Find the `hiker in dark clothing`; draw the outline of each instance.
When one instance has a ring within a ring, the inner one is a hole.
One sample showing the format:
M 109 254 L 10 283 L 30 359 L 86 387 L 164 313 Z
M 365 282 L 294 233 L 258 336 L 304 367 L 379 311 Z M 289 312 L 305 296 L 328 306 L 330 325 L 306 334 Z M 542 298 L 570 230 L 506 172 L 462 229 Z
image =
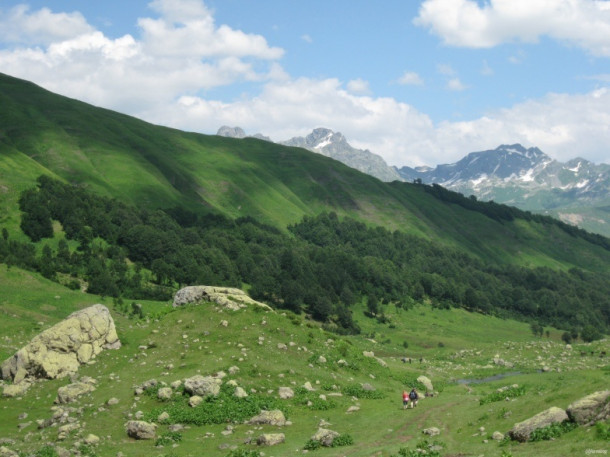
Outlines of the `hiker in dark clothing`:
M 416 407 L 417 405 L 419 396 L 417 392 L 416 388 L 412 388 L 411 392 L 409 394 L 409 399 L 411 403 L 411 408 Z

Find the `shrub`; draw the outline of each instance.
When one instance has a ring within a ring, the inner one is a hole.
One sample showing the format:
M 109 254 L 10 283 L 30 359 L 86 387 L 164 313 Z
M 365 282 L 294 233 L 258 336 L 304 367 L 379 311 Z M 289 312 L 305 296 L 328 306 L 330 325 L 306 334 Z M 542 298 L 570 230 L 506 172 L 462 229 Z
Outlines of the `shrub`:
M 601 422 L 597 422 L 595 426 L 596 427 L 597 435 L 600 439 L 607 441 L 610 441 L 610 423 L 608 422 L 605 423 Z
M 546 427 L 541 428 L 533 431 L 530 436 L 530 441 L 534 442 L 538 441 L 555 439 L 568 432 L 578 427 L 577 423 L 565 420 L 567 421 L 560 423 L 554 423 Z
M 521 396 L 525 394 L 526 390 L 525 386 L 520 386 L 518 387 L 511 387 L 505 391 L 499 392 L 494 392 L 480 399 L 480 405 L 482 405 L 493 402 L 502 401 L 507 397 L 510 398 L 515 398 Z
M 181 433 L 177 432 L 172 432 L 170 431 L 163 434 L 157 438 L 155 442 L 155 446 L 165 446 L 170 445 L 176 442 L 180 442 L 182 439 Z

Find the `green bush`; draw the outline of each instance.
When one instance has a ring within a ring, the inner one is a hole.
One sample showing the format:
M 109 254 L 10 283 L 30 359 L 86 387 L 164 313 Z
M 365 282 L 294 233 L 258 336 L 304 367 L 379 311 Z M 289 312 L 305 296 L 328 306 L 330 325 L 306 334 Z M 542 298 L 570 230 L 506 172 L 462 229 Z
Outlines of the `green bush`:
M 554 423 L 546 427 L 541 428 L 533 431 L 530 436 L 530 441 L 534 442 L 538 441 L 549 440 L 557 438 L 566 433 L 578 427 L 578 423 L 567 421 L 567 420 L 561 423 Z
M 606 441 L 610 441 L 610 422 L 606 421 L 605 423 L 601 422 L 597 422 L 595 426 L 597 432 L 597 436 L 601 439 Z
M 35 457 L 58 457 L 57 451 L 56 451 L 54 447 L 49 445 L 45 445 L 35 453 Z
M 171 432 L 171 431 L 163 434 L 157 438 L 155 442 L 155 446 L 167 446 L 172 444 L 176 442 L 180 442 L 182 439 L 181 433 L 177 432 Z
M 228 453 L 226 457 L 260 457 L 261 453 L 260 452 L 255 450 L 239 449 L 234 449 L 236 450 L 232 450 Z
M 506 398 L 515 398 L 521 396 L 525 394 L 526 390 L 525 386 L 520 386 L 516 387 L 511 387 L 505 391 L 499 392 L 494 392 L 480 399 L 480 405 L 482 405 L 493 402 L 502 401 Z

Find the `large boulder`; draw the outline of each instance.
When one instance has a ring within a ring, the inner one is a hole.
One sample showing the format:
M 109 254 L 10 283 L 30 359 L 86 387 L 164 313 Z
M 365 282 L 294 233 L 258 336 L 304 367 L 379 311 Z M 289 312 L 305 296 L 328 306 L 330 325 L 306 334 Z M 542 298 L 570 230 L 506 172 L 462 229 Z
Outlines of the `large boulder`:
M 576 401 L 569 405 L 566 411 L 571 420 L 581 425 L 591 425 L 596 422 L 605 420 L 610 417 L 610 390 L 604 390 L 588 395 Z
M 422 375 L 417 378 L 418 382 L 422 384 L 425 388 L 427 392 L 432 392 L 434 391 L 432 382 L 431 381 L 428 377 Z
M 108 309 L 100 303 L 73 313 L 62 321 L 33 338 L 28 344 L 2 363 L 1 372 L 3 379 L 19 380 L 30 377 L 60 378 L 76 372 L 81 364 L 87 363 L 104 349 L 118 349 L 121 344 L 116 332 L 114 322 Z
M 127 422 L 126 427 L 127 435 L 135 439 L 141 440 L 146 439 L 154 439 L 156 436 L 156 431 L 157 425 L 155 424 L 137 420 L 132 420 Z
M 550 425 L 554 423 L 561 423 L 566 420 L 568 420 L 568 416 L 565 410 L 557 407 L 552 407 L 526 420 L 515 424 L 511 430 L 508 433 L 511 439 L 522 442 L 528 441 L 532 432 L 536 430 Z
M 207 396 L 217 396 L 220 392 L 220 388 L 222 384 L 222 380 L 218 378 L 210 376 L 196 375 L 192 377 L 184 380 L 184 389 L 189 395 L 194 396 L 206 397 Z
M 238 310 L 247 306 L 252 305 L 262 307 L 268 310 L 273 310 L 269 306 L 265 304 L 252 299 L 242 290 L 234 288 L 207 286 L 189 286 L 179 290 L 174 297 L 173 307 L 177 307 L 189 304 L 196 304 L 202 302 L 212 302 L 231 310 Z

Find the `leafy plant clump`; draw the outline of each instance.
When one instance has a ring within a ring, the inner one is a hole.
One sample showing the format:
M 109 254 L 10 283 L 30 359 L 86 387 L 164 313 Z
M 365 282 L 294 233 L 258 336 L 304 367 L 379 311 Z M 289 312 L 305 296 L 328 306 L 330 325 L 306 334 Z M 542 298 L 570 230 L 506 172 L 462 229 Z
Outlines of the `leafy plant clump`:
M 541 428 L 536 430 L 531 433 L 530 437 L 530 441 L 534 442 L 537 441 L 549 440 L 557 438 L 566 433 L 578 427 L 577 423 L 569 421 L 565 421 L 561 423 L 554 423 L 546 427 Z
M 336 437 L 332 442 L 331 447 L 338 447 L 350 445 L 354 445 L 354 441 L 352 436 L 348 434 L 344 434 Z M 321 442 L 317 440 L 311 439 L 306 442 L 306 443 L 303 449 L 308 451 L 320 449 L 323 446 Z
M 261 457 L 261 453 L 260 452 L 255 450 L 241 449 L 234 449 L 229 452 L 226 456 L 227 457 Z
M 163 434 L 157 438 L 155 442 L 155 446 L 167 446 L 182 440 L 182 435 L 178 432 L 171 432 L 171 431 Z
M 188 396 L 177 397 L 164 406 L 155 408 L 146 414 L 146 420 L 153 420 L 164 411 L 169 414 L 168 423 L 176 423 L 198 425 L 220 424 L 227 423 L 240 423 L 258 414 L 263 410 L 283 409 L 283 406 L 278 399 L 254 394 L 244 398 L 238 398 L 233 395 L 233 390 L 231 386 L 223 385 L 218 396 L 214 397 L 206 397 L 204 401 L 196 407 L 188 406 Z
M 500 392 L 494 392 L 480 399 L 480 405 L 482 405 L 493 402 L 502 401 L 506 398 L 515 398 L 523 395 L 527 392 L 525 386 L 519 386 L 517 387 L 510 387 L 510 388 Z
M 601 439 L 606 441 L 610 441 L 610 422 L 606 421 L 605 423 L 599 422 L 597 422 L 595 426 L 596 428 L 597 436 Z

